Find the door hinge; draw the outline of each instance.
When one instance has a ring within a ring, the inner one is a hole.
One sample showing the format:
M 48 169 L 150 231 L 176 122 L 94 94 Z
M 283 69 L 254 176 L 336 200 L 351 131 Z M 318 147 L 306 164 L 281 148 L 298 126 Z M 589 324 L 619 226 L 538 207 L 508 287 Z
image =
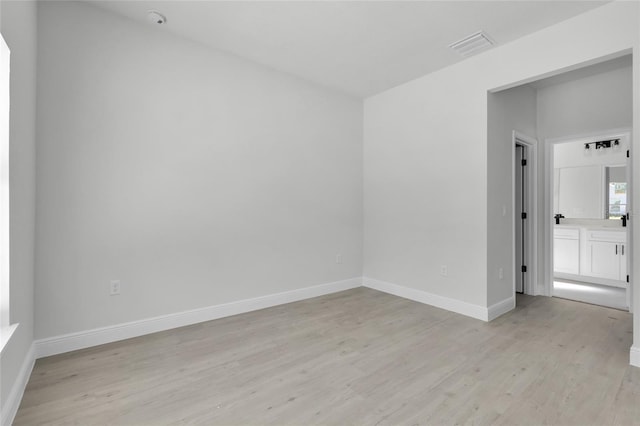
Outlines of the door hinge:
M 521 268 L 521 272 L 527 272 L 527 267 L 526 265 L 522 265 Z
M 626 282 L 629 283 L 629 275 L 626 275 Z
M 522 159 L 521 161 L 521 165 L 524 166 L 528 165 L 527 164 L 527 160 L 526 159 Z
M 526 212 L 522 212 L 521 215 L 521 219 L 527 219 L 527 214 Z
M 626 152 L 626 157 L 629 158 L 630 156 L 630 152 L 628 149 Z

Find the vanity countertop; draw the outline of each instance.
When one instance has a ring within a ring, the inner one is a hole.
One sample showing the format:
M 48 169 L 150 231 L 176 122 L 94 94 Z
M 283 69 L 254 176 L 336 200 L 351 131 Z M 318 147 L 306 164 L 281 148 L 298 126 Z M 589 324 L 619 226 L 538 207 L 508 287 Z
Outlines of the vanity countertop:
M 602 230 L 611 231 L 626 232 L 628 228 L 622 227 L 620 223 L 616 223 L 609 226 L 607 225 L 592 225 L 570 224 L 566 224 L 554 225 L 554 229 L 580 229 L 582 228 L 590 230 Z
M 558 225 L 552 225 L 559 229 L 569 229 L 584 228 L 588 229 L 599 230 L 626 231 L 627 228 L 622 226 L 622 221 L 613 219 L 609 220 L 596 220 L 574 219 L 568 219 L 560 221 L 562 222 Z

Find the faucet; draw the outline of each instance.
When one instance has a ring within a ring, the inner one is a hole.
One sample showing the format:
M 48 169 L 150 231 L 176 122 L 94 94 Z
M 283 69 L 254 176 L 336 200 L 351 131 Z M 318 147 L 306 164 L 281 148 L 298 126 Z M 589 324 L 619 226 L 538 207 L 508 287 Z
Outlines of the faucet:
M 555 222 L 555 224 L 558 225 L 560 224 L 560 220 L 561 218 L 565 218 L 565 216 L 561 214 L 557 214 L 554 216 Z

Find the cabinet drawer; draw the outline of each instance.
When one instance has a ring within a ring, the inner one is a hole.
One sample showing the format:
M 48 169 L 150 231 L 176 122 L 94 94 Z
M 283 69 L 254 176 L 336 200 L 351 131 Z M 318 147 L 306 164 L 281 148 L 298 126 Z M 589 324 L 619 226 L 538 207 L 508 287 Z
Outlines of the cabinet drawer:
M 554 228 L 554 238 L 571 239 L 579 239 L 579 235 L 580 233 L 579 229 L 569 228 Z
M 587 230 L 586 238 L 590 241 L 602 241 L 622 243 L 626 242 L 626 231 L 618 231 L 596 230 Z

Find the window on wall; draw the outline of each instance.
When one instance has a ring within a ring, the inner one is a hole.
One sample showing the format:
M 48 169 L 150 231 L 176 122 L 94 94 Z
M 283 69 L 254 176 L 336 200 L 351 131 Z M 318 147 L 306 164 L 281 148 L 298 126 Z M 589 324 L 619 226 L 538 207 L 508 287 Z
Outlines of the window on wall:
M 618 219 L 627 214 L 627 182 L 609 182 L 609 194 L 608 215 L 609 219 Z
M 9 310 L 10 306 L 9 299 L 10 294 L 9 275 L 9 138 L 10 72 L 10 51 L 1 34 L 0 36 L 0 344 L 4 342 L 7 338 L 10 319 Z
M 607 207 L 607 218 L 612 219 L 619 219 L 627 213 L 627 192 L 626 171 L 626 167 L 623 166 L 619 167 L 607 167 L 607 185 L 606 189 Z

